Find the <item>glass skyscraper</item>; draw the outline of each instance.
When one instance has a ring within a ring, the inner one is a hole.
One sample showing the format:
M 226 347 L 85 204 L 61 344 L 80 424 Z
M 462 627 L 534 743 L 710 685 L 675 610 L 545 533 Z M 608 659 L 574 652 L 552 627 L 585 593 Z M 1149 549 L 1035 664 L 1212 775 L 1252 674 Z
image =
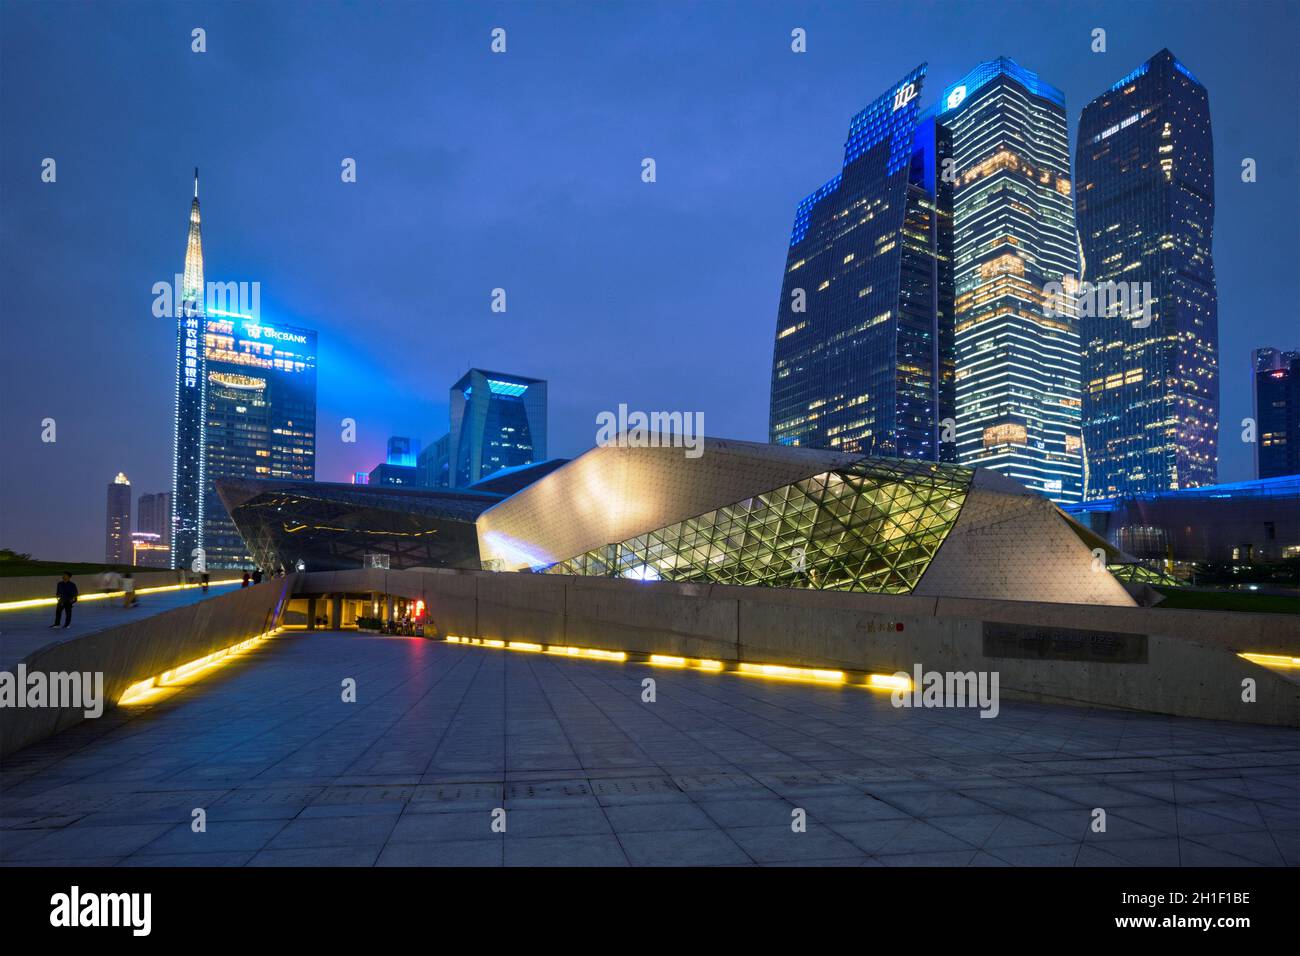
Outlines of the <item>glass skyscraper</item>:
M 1254 373 L 1254 413 L 1256 424 L 1256 471 L 1259 479 L 1300 474 L 1300 350 L 1280 351 L 1273 347 L 1254 350 L 1252 357 Z
M 198 187 L 198 172 L 196 168 L 180 302 L 174 304 L 177 320 L 174 413 L 172 506 L 172 567 L 193 569 L 201 558 L 204 541 L 206 398 L 207 381 L 204 342 L 204 277 Z
M 252 477 L 306 480 L 314 479 L 316 380 L 316 334 L 312 331 L 261 322 L 258 317 L 207 307 L 196 170 L 182 289 L 178 295 L 172 508 L 172 565 L 177 568 L 242 567 L 249 563 L 248 551 L 215 492 L 213 480 L 220 477 Z
M 1212 141 L 1207 90 L 1168 50 L 1162 50 L 1085 107 L 1079 122 L 1076 156 L 1078 221 L 1084 289 L 1122 282 L 1128 308 L 1082 308 L 1084 437 L 1088 499 L 1166 491 L 1215 483 L 1217 477 L 1218 371 L 1217 297 L 1212 252 L 1214 205 Z
M 501 469 L 543 460 L 547 455 L 547 383 L 543 380 L 471 368 L 453 387 L 450 394 L 450 432 L 447 440 L 448 470 L 451 488 L 464 488 Z
M 124 473 L 119 472 L 113 481 L 107 485 L 106 516 L 105 560 L 107 563 L 128 564 L 134 563 L 131 545 L 131 485 Z
M 994 469 L 1059 503 L 1077 502 L 1081 496 L 1079 336 L 1072 309 L 1054 308 L 1044 289 L 1076 275 L 1077 257 L 1064 94 L 1006 57 L 984 62 L 941 93 L 934 116 L 950 133 L 955 179 L 953 205 L 955 313 L 956 408 L 958 459 L 964 465 Z
M 214 483 L 219 478 L 314 480 L 316 405 L 316 332 L 263 322 L 258 319 L 209 309 L 205 317 L 205 352 L 207 378 L 206 471 L 204 522 L 204 546 L 209 568 L 237 568 L 249 565 L 253 559 L 216 493 Z
M 923 123 L 919 108 L 926 66 L 920 65 L 851 119 L 841 172 L 802 201 L 796 210 L 779 305 L 773 359 L 769 428 L 772 443 L 926 460 L 952 460 L 954 448 L 940 443 L 944 418 L 952 418 L 952 256 L 951 187 L 941 176 L 950 145 L 946 129 L 932 118 Z

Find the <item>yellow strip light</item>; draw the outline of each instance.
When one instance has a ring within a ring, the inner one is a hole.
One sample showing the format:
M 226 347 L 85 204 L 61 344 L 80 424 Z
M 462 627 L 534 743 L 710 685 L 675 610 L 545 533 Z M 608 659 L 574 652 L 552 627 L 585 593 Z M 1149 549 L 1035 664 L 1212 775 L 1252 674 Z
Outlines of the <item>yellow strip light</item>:
M 812 681 L 824 683 L 845 683 L 844 671 L 816 669 L 769 664 L 758 664 L 742 662 L 737 665 L 737 672 L 749 676 L 759 676 L 782 679 Z
M 57 598 L 39 598 L 0 603 L 0 611 L 12 610 L 45 606 L 54 606 L 57 602 Z M 169 585 L 135 590 L 136 595 L 150 594 L 202 587 L 200 583 Z M 106 593 L 101 592 L 79 595 L 77 603 L 118 598 L 124 596 L 123 590 Z M 209 586 L 214 587 L 241 583 L 241 578 L 220 581 L 212 581 Z
M 1300 667 L 1300 657 L 1294 657 L 1283 655 L 1252 653 L 1241 653 L 1237 655 L 1256 664 L 1272 667 L 1293 668 Z
M 687 663 L 685 657 L 680 657 L 654 654 L 650 656 L 649 663 L 659 666 L 676 667 L 685 667 Z
M 866 674 L 861 683 L 850 681 L 845 671 L 742 662 L 735 665 L 735 672 L 749 676 L 827 684 L 851 684 L 885 690 L 911 690 L 912 684 L 908 678 L 890 674 Z M 443 638 L 448 643 L 471 646 L 483 646 L 545 654 L 564 657 L 623 662 L 628 661 L 628 652 L 562 645 L 545 645 L 529 642 L 495 640 L 448 635 Z M 727 668 L 723 661 L 714 659 L 696 659 L 673 655 L 651 654 L 645 662 L 654 666 L 695 669 L 712 672 L 724 672 Z
M 257 644 L 279 633 L 282 629 L 276 628 L 178 666 L 163 673 L 131 685 L 117 701 L 119 706 L 131 706 L 153 702 L 167 695 L 168 691 L 176 689 L 176 685 L 183 681 L 216 669 L 230 662 Z
M 868 687 L 889 690 L 912 690 L 912 681 L 905 676 L 878 674 L 868 674 L 866 682 Z

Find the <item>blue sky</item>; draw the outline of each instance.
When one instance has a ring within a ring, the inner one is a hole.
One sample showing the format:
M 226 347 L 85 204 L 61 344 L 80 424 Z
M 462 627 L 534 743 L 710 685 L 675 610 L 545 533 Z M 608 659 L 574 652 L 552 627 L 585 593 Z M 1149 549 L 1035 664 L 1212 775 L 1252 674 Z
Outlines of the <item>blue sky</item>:
M 151 286 L 182 268 L 192 168 L 200 166 L 207 279 L 261 281 L 263 316 L 319 331 L 318 479 L 340 480 L 381 460 L 389 433 L 432 440 L 445 430 L 447 388 L 471 365 L 549 379 L 551 455 L 575 455 L 594 443 L 596 414 L 618 407 L 704 412 L 708 434 L 765 441 L 772 338 L 786 246 L 796 203 L 838 170 L 849 118 L 919 61 L 930 63 L 926 102 L 981 60 L 1005 53 L 1065 91 L 1072 134 L 1081 106 L 1162 47 L 1169 47 L 1209 88 L 1216 156 L 1216 231 L 1222 378 L 1221 479 L 1250 478 L 1253 460 L 1236 423 L 1251 413 L 1249 350 L 1259 345 L 1300 346 L 1297 160 L 1297 5 L 1283 2 L 931 3 L 344 4 L 295 2 L 223 4 L 9 3 L 0 7 L 0 304 L 5 343 L 0 352 L 0 543 L 46 557 L 97 560 L 102 554 L 105 484 L 124 469 L 137 493 L 170 488 L 173 327 L 151 315 Z M 1257 159 L 1259 182 L 1243 185 L 1237 172 L 1243 156 Z M 508 53 L 490 53 L 490 30 L 506 28 Z M 58 160 L 58 183 L 40 182 L 42 158 Z M 358 420 L 358 444 L 341 442 L 342 418 Z M 790 52 L 792 28 L 807 29 L 808 53 Z M 340 182 L 342 158 L 357 159 L 358 182 Z M 58 442 L 40 442 L 40 421 L 58 421 Z M 207 30 L 207 53 L 190 52 L 192 28 Z M 641 183 L 641 159 L 656 159 L 658 182 Z M 489 310 L 494 287 L 507 289 L 507 313 Z M 1089 51 L 1095 27 L 1107 30 L 1107 53 Z

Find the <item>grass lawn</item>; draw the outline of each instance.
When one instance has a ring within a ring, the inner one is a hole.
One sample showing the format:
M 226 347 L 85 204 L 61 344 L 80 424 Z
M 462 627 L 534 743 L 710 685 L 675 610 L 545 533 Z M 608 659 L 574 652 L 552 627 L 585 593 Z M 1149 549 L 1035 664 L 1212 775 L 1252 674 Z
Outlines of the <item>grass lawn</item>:
M 1166 608 L 1300 614 L 1300 597 L 1254 593 L 1246 591 L 1205 591 L 1182 588 L 1156 588 L 1167 597 L 1156 607 Z
M 130 568 L 135 573 L 165 570 L 157 568 L 131 567 L 127 565 L 110 565 L 99 563 L 42 561 L 41 560 L 0 560 L 0 578 L 7 577 L 44 576 L 58 575 L 66 571 L 74 575 L 89 574 L 96 574 L 110 568 L 120 573 Z

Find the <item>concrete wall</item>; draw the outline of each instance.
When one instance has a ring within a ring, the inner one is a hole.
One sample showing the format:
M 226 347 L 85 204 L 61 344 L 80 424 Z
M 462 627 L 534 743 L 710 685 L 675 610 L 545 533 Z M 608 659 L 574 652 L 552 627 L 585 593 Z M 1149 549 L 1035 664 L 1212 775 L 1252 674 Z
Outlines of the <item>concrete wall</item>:
M 103 672 L 105 701 L 115 702 L 129 686 L 267 631 L 277 624 L 279 614 L 295 586 L 295 575 L 209 597 L 205 600 L 47 646 L 23 658 L 28 673 Z M 84 716 L 81 708 L 5 708 L 0 709 L 0 757 L 82 721 Z
M 1300 619 L 1283 615 L 917 597 L 624 581 L 596 578 L 463 571 L 391 572 L 360 570 L 303 575 L 300 593 L 377 591 L 424 599 L 438 633 L 720 659 L 891 673 L 921 664 L 929 671 L 998 671 L 1004 697 L 1128 709 L 1212 719 L 1300 726 L 1300 683 L 1236 656 L 1241 651 L 1300 655 Z M 1102 647 L 1093 660 L 1037 656 L 1055 641 L 1072 642 L 1084 653 Z M 1007 656 L 998 634 L 1029 629 L 1016 656 Z M 1248 677 L 1257 683 L 1257 702 L 1241 701 L 1241 681 Z
M 61 579 L 61 575 L 46 576 L 0 577 L 0 603 L 34 599 L 54 599 L 56 585 Z M 179 584 L 176 570 L 161 570 L 138 573 L 134 576 L 137 590 L 155 587 Z M 98 593 L 101 589 L 97 574 L 79 574 L 72 577 L 82 596 Z M 231 571 L 211 572 L 210 576 L 212 583 L 238 577 L 238 573 Z

